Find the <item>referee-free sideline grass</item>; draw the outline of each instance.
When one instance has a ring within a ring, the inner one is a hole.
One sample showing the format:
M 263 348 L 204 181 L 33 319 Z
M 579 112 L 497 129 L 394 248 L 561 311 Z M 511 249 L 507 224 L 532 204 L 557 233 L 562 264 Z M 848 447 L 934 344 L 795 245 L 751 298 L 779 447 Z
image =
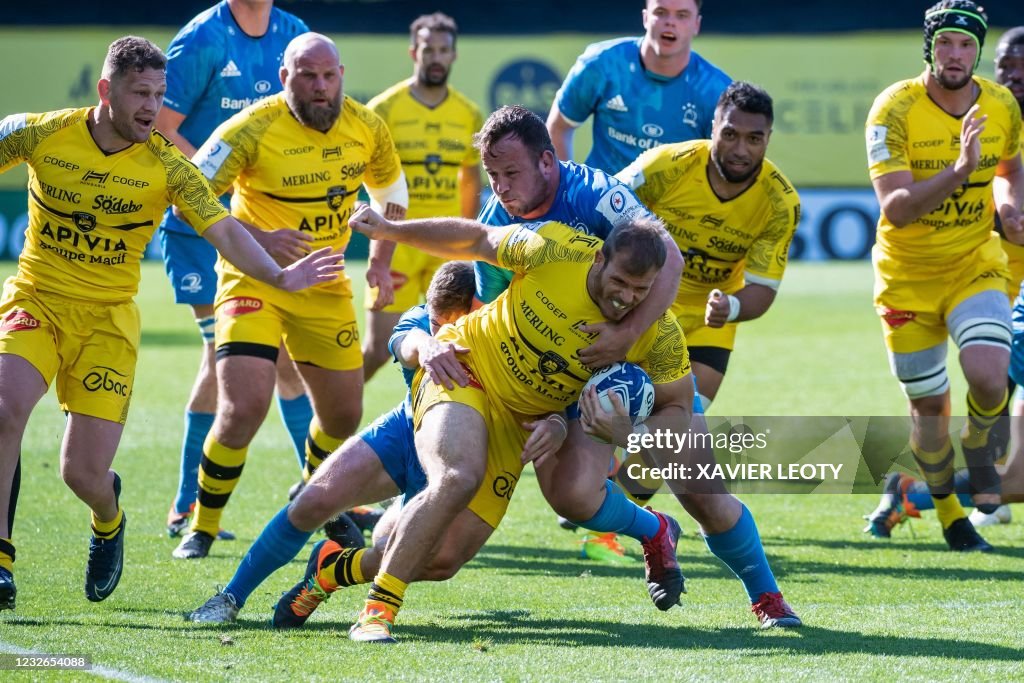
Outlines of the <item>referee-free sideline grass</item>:
M 889 542 L 863 535 L 861 515 L 875 507 L 877 495 L 759 495 L 748 499 L 783 592 L 806 623 L 799 631 L 759 631 L 739 582 L 709 554 L 693 523 L 669 496 L 656 496 L 655 506 L 679 518 L 685 530 L 678 553 L 689 588 L 681 606 L 659 613 L 646 594 L 638 544 L 624 539 L 633 564 L 612 565 L 579 558 L 579 535 L 560 530 L 538 491 L 532 469 L 525 472 L 504 523 L 481 553 L 451 581 L 411 585 L 396 628 L 397 648 L 350 643 L 345 635 L 365 596 L 365 588 L 348 588 L 332 596 L 300 631 L 276 632 L 268 626 L 273 603 L 302 575 L 308 550 L 254 592 L 235 626 L 196 626 L 182 620 L 231 578 L 235 566 L 268 519 L 282 506 L 300 471 L 275 406 L 251 448 L 247 465 L 222 521 L 239 540 L 215 543 L 209 559 L 179 562 L 169 555 L 177 541 L 166 538 L 163 522 L 176 487 L 183 410 L 200 356 L 199 336 L 187 308 L 174 305 L 160 264 L 147 262 L 138 299 L 143 315 L 143 341 L 130 415 L 115 463 L 124 483 L 122 501 L 128 516 L 125 570 L 118 590 L 102 604 L 88 603 L 82 591 L 89 527 L 88 511 L 59 479 L 58 452 L 64 421 L 52 393 L 38 405 L 23 444 L 23 484 L 16 524 L 18 610 L 0 613 L 0 651 L 86 655 L 108 675 L 127 680 L 520 680 L 715 679 L 1020 680 L 1024 527 L 1017 523 L 984 531 L 998 553 L 959 555 L 947 552 L 933 514 L 897 529 Z M 890 378 L 878 323 L 871 308 L 869 264 L 792 264 L 775 305 L 764 320 L 742 324 L 736 353 L 714 412 L 721 415 L 902 415 L 906 407 L 896 381 Z M 405 392 L 397 369 L 385 366 L 366 389 L 364 424 L 397 403 Z M 85 672 L 30 672 L 23 679 L 90 680 Z M 962 414 L 963 382 L 954 363 L 954 412 Z M 361 303 L 362 264 L 348 264 Z

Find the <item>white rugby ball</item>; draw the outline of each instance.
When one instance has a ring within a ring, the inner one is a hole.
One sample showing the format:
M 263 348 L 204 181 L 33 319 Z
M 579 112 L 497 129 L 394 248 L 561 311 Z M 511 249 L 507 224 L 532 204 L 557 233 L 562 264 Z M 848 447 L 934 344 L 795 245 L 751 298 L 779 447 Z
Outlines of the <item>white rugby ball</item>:
M 653 382 L 643 369 L 632 363 L 618 362 L 599 370 L 589 379 L 584 388 L 585 393 L 592 386 L 596 388 L 599 401 L 603 409 L 609 412 L 613 412 L 613 406 L 609 398 L 609 392 L 615 393 L 626 408 L 635 426 L 647 419 L 653 410 L 655 393 Z

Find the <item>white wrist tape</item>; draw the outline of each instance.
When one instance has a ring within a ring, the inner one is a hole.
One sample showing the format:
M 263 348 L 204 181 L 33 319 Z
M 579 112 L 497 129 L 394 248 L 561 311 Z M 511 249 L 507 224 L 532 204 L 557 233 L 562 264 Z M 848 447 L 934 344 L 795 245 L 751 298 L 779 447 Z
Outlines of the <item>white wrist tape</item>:
M 727 322 L 731 322 L 736 320 L 740 313 L 741 305 L 739 299 L 733 295 L 726 295 L 730 305 L 729 312 L 727 316 Z

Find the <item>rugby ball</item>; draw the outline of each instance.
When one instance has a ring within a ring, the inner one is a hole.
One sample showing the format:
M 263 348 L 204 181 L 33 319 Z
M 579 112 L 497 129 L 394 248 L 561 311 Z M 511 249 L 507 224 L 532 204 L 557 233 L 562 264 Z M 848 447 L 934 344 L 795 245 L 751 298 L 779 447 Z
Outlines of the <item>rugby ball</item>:
M 633 425 L 637 425 L 647 419 L 653 410 L 655 394 L 653 382 L 644 370 L 635 364 L 618 362 L 598 370 L 588 381 L 583 389 L 586 393 L 592 385 L 597 391 L 598 398 L 603 409 L 609 412 L 613 412 L 613 406 L 609 397 L 610 392 L 616 394 L 631 416 Z

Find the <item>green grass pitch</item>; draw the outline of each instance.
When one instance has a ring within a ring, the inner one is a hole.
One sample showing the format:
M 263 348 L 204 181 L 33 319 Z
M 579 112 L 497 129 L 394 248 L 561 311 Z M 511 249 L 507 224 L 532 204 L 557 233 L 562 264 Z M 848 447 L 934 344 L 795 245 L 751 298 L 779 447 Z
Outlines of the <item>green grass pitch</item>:
M 333 596 L 301 631 L 278 633 L 268 627 L 272 604 L 303 572 L 305 553 L 257 590 L 233 627 L 192 626 L 182 619 L 230 578 L 245 549 L 286 499 L 286 490 L 299 477 L 294 455 L 275 407 L 252 447 L 245 472 L 223 519 L 240 540 L 215 543 L 210 558 L 197 562 L 172 561 L 163 521 L 176 486 L 183 409 L 199 358 L 199 336 L 186 308 L 174 306 L 160 265 L 146 263 L 139 303 L 143 313 L 143 342 L 131 413 L 115 464 L 124 481 L 123 503 L 129 516 L 125 573 L 116 594 L 101 604 L 87 603 L 82 589 L 89 513 L 60 480 L 57 455 L 64 422 L 51 393 L 36 409 L 24 440 L 22 496 L 16 523 L 18 610 L 0 613 L 0 650 L 87 655 L 109 675 L 126 680 L 622 680 L 674 681 L 687 679 L 804 680 L 1020 680 L 1024 618 L 1019 591 L 1024 570 L 1024 526 L 1018 524 L 985 530 L 998 554 L 961 556 L 948 553 L 933 515 L 897 530 L 890 542 L 862 535 L 860 515 L 875 507 L 874 495 L 765 495 L 748 497 L 783 592 L 807 625 L 797 632 L 760 632 L 737 580 L 711 555 L 674 499 L 658 495 L 655 506 L 679 517 L 685 530 L 678 551 L 689 589 L 681 607 L 658 613 L 646 595 L 641 561 L 626 567 L 579 559 L 577 537 L 558 528 L 541 498 L 531 471 L 525 473 L 505 522 L 478 556 L 453 581 L 412 585 L 397 624 L 398 648 L 351 644 L 345 634 L 366 593 L 349 588 Z M 792 265 L 775 306 L 764 320 L 742 325 L 736 354 L 714 412 L 723 415 L 902 415 L 906 407 L 898 386 L 889 374 L 877 320 L 871 308 L 871 273 L 869 264 L 797 264 Z M 366 390 L 364 422 L 394 405 L 404 393 L 398 371 L 385 367 Z M 83 672 L 30 673 L 24 679 L 93 680 Z M 964 383 L 953 365 L 955 412 L 962 414 Z M 361 303 L 361 265 L 350 264 Z M 626 541 L 631 556 L 639 557 L 637 544 Z

